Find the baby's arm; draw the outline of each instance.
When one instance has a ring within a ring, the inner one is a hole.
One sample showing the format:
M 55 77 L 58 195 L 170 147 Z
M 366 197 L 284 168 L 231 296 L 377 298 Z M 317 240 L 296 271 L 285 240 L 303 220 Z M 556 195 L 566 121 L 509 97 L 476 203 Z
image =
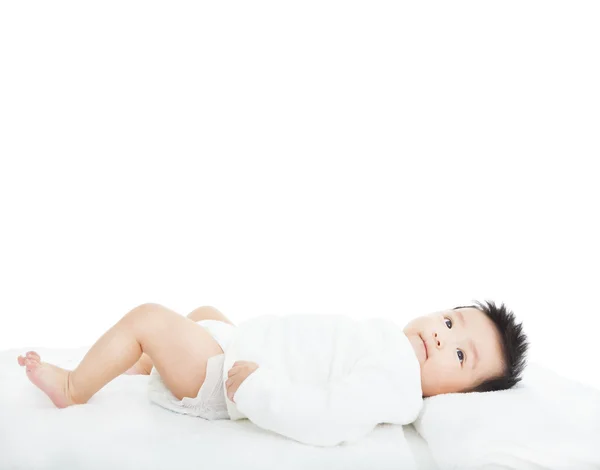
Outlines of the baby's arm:
M 351 373 L 345 377 L 321 386 L 302 383 L 293 383 L 285 376 L 263 366 L 259 367 L 241 383 L 235 396 L 238 409 L 253 422 L 259 426 L 307 444 L 322 446 L 334 446 L 346 441 L 354 441 L 366 435 L 378 424 L 384 422 L 393 422 L 407 424 L 413 420 L 416 400 L 408 396 L 402 396 L 403 390 L 407 390 L 389 369 L 379 368 L 369 361 L 359 362 Z

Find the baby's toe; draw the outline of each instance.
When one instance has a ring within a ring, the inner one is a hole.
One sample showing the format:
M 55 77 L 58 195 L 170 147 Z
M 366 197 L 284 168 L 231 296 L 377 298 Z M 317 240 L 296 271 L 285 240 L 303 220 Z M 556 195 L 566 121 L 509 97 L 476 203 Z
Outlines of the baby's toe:
M 33 362 L 39 363 L 41 362 L 41 358 L 39 354 L 34 351 L 31 351 L 27 353 L 26 358 L 27 359 Z
M 28 372 L 36 370 L 37 368 L 41 366 L 41 362 L 35 359 L 26 359 L 25 361 L 25 365 Z
M 18 362 L 20 366 L 24 366 L 25 364 L 25 358 L 23 356 L 19 355 L 18 358 Z

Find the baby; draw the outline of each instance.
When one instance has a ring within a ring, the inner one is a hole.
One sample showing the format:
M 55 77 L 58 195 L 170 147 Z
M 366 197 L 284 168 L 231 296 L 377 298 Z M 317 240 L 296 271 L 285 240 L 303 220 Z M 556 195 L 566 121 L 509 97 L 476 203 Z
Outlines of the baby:
M 71 371 L 41 361 L 39 355 L 32 351 L 18 358 L 32 383 L 44 391 L 58 408 L 85 403 L 110 381 L 122 374 L 151 374 L 150 399 L 163 407 L 179 412 L 208 419 L 249 419 L 259 426 L 306 444 L 331 446 L 360 439 L 380 423 L 409 424 L 418 417 L 424 398 L 440 394 L 505 390 L 518 383 L 525 364 L 528 340 L 511 311 L 488 300 L 485 304 L 475 301 L 476 305 L 464 306 L 432 313 L 412 320 L 403 328 L 394 321 L 380 318 L 357 320 L 341 315 L 263 315 L 235 325 L 213 307 L 201 307 L 185 317 L 158 304 L 142 304 L 126 314 L 95 343 L 75 369 Z

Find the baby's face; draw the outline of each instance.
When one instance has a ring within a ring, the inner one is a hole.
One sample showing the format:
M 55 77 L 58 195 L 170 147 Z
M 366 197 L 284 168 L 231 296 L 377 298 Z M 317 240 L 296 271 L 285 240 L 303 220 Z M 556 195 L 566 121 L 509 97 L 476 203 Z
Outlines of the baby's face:
M 406 325 L 403 330 L 410 341 L 421 366 L 421 381 L 423 398 L 440 394 L 462 392 L 486 380 L 502 373 L 502 361 L 500 337 L 493 322 L 481 311 L 475 308 L 462 308 L 455 310 L 444 310 L 416 318 Z

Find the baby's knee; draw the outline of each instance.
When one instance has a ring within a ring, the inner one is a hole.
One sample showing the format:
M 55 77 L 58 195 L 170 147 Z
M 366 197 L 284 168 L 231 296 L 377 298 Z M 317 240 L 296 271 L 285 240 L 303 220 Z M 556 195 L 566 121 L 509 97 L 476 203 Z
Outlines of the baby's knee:
M 123 318 L 124 321 L 133 322 L 139 322 L 148 323 L 151 319 L 159 316 L 165 309 L 165 307 L 159 304 L 155 303 L 145 303 L 139 305 L 128 312 Z
M 142 312 L 155 311 L 163 308 L 165 307 L 160 304 L 156 303 L 143 303 L 131 310 L 131 312 L 136 311 L 144 311 Z

